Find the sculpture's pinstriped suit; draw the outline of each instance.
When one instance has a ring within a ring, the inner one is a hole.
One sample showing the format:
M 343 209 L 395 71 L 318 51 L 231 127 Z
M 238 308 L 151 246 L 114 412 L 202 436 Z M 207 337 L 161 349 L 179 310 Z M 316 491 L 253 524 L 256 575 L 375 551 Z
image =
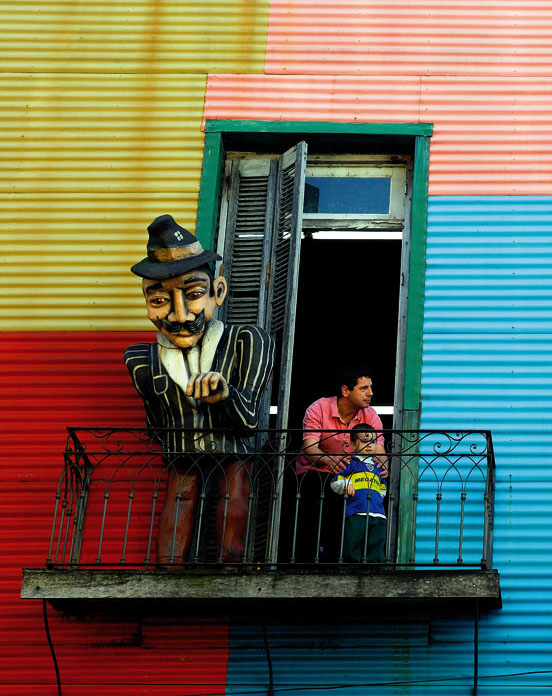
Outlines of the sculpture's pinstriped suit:
M 240 454 L 250 451 L 248 430 L 254 429 L 258 423 L 260 400 L 271 373 L 274 359 L 274 347 L 272 339 L 262 328 L 250 325 L 231 325 L 225 327 L 216 347 L 210 370 L 219 372 L 228 380 L 229 398 L 215 404 L 194 403 L 195 409 L 185 394 L 184 389 L 171 378 L 162 362 L 157 344 L 139 344 L 131 346 L 125 351 L 125 360 L 136 389 L 144 401 L 147 427 L 160 427 L 176 429 L 162 435 L 165 454 L 173 453 L 177 454 L 190 449 L 191 443 L 185 441 L 179 429 L 198 427 L 198 413 L 200 417 L 201 429 L 205 430 L 221 428 L 230 429 L 228 433 L 216 435 L 213 443 L 215 452 Z

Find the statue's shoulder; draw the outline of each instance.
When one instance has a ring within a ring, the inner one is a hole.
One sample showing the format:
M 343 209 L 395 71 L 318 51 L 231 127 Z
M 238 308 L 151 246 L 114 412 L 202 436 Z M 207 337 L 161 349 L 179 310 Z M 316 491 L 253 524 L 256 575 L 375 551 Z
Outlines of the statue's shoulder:
M 254 342 L 272 342 L 272 339 L 268 333 L 262 328 L 260 326 L 248 324 L 241 325 L 232 325 L 231 328 L 236 338 L 239 338 L 245 336 L 252 337 Z
M 149 343 L 141 343 L 127 347 L 124 353 L 124 360 L 127 364 L 136 362 L 137 361 L 144 362 L 149 362 L 151 350 L 153 344 Z

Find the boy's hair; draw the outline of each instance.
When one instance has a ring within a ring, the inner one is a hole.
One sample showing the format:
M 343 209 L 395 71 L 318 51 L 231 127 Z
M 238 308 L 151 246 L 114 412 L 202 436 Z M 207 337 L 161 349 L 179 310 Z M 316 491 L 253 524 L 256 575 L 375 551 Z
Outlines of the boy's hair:
M 361 377 L 372 378 L 372 369 L 365 365 L 352 365 L 354 366 L 340 367 L 336 376 L 336 389 L 338 398 L 342 396 L 341 387 L 345 386 L 352 391 Z
M 367 424 L 357 424 L 350 429 L 350 439 L 353 444 L 358 438 L 358 433 L 363 432 L 375 432 L 375 429 L 371 425 Z

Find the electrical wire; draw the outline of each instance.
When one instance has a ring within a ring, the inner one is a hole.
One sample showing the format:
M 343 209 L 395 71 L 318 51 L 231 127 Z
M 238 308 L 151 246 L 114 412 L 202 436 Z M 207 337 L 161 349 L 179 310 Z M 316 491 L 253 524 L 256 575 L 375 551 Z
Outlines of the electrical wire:
M 264 645 L 267 658 L 267 662 L 269 675 L 269 685 L 268 696 L 273 696 L 274 692 L 274 688 L 273 669 L 271 655 L 268 640 L 266 626 L 262 624 L 262 629 L 263 635 Z
M 279 693 L 288 693 L 308 691 L 329 691 L 329 690 L 373 687 L 388 687 L 443 683 L 448 682 L 472 680 L 473 676 L 461 676 L 436 679 L 410 680 L 382 682 L 347 683 L 327 685 L 313 684 L 274 688 L 274 680 L 272 659 L 265 624 L 262 627 L 264 646 L 267 658 L 269 678 L 269 696 Z M 43 616 L 46 635 L 56 675 L 58 696 L 63 696 L 59 669 L 49 628 L 47 609 L 47 601 L 43 599 Z M 521 672 L 487 675 L 478 675 L 478 679 L 496 679 L 543 674 L 552 674 L 552 670 L 534 670 Z M 266 694 L 266 689 L 256 690 L 232 691 L 233 696 L 252 696 Z M 220 696 L 220 691 L 209 693 L 203 692 L 195 694 L 186 693 L 180 696 Z M 205 684 L 201 686 L 224 686 L 226 692 L 229 686 L 226 682 L 224 685 Z M 246 683 L 237 685 L 238 686 L 247 687 Z
M 438 679 L 408 680 L 401 681 L 358 683 L 353 684 L 347 683 L 342 684 L 326 685 L 315 684 L 277 688 L 273 688 L 273 693 L 281 693 L 311 691 L 325 691 L 339 689 L 374 687 L 388 687 L 430 684 L 455 681 L 461 681 L 472 680 L 473 676 L 460 676 Z M 552 670 L 536 670 L 523 672 L 487 675 L 483 676 L 479 674 L 479 679 L 492 679 L 505 678 L 538 674 L 552 674 Z M 223 686 L 226 693 L 230 693 L 234 696 L 251 696 L 266 694 L 266 689 L 259 690 L 229 691 L 232 685 L 224 684 L 219 686 Z M 177 696 L 220 696 L 220 691 L 211 693 L 199 692 L 196 694 L 181 694 Z M 247 687 L 245 683 L 238 686 Z
M 49 627 L 47 609 L 47 603 L 46 599 L 43 599 L 43 616 L 46 635 L 55 670 L 57 684 L 58 696 L 63 696 L 62 692 L 62 688 L 59 669 L 52 640 L 51 637 Z

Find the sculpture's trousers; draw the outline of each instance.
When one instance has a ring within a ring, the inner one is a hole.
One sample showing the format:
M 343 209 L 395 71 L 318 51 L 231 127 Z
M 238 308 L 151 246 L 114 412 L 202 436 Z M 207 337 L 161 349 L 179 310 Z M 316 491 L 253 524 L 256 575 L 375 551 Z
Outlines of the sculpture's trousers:
M 202 479 L 197 470 L 183 472 L 172 468 L 168 475 L 167 494 L 160 518 L 157 545 L 157 561 L 162 564 L 187 563 L 194 530 Z M 249 505 L 250 482 L 248 465 L 236 460 L 222 467 L 218 479 L 218 504 L 216 513 L 217 543 L 219 554 L 223 562 L 239 562 L 243 557 Z

